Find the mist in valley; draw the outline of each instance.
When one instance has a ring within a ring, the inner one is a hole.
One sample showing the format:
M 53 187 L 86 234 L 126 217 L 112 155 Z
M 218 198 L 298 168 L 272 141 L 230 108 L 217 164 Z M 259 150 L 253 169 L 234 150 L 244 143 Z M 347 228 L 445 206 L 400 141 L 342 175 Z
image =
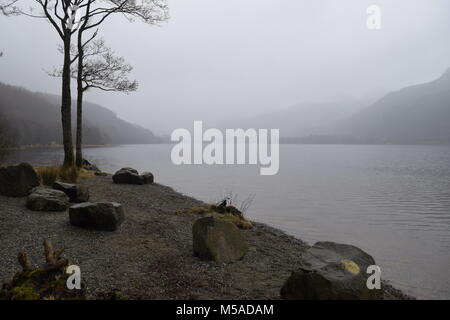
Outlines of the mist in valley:
M 168 135 L 176 128 L 191 128 L 193 120 L 202 120 L 210 127 L 266 127 L 280 128 L 282 137 L 295 137 L 322 134 L 340 134 L 335 129 L 339 122 L 351 117 L 390 93 L 405 87 L 438 79 L 450 65 L 450 46 L 447 40 L 450 22 L 447 18 L 450 7 L 448 1 L 399 0 L 393 1 L 380 0 L 376 3 L 382 10 L 381 30 L 369 30 L 366 25 L 368 17 L 366 10 L 374 2 L 366 0 L 297 2 L 285 0 L 235 0 L 215 2 L 204 0 L 173 0 L 169 3 L 170 19 L 159 26 L 149 26 L 138 22 L 130 23 L 121 17 L 115 17 L 101 28 L 101 34 L 118 55 L 125 57 L 134 68 L 131 77 L 139 81 L 139 91 L 127 95 L 107 92 L 87 91 L 86 99 L 114 111 L 121 119 L 144 127 L 159 135 Z M 62 58 L 57 49 L 58 39 L 48 23 L 22 16 L 0 18 L 0 47 L 4 54 L 0 61 L 0 82 L 36 91 L 60 95 L 60 80 L 48 76 L 45 71 L 61 65 Z

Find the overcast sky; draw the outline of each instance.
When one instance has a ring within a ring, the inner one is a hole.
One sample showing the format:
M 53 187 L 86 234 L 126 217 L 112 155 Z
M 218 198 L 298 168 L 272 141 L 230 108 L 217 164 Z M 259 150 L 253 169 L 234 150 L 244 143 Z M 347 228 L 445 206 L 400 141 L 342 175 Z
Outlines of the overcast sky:
M 108 45 L 135 67 L 132 77 L 140 82 L 140 91 L 129 95 L 94 92 L 87 93 L 88 100 L 104 105 L 117 113 L 122 118 L 149 128 L 158 133 L 170 133 L 174 127 L 191 127 L 194 119 L 216 122 L 220 119 L 239 117 L 284 108 L 305 101 L 328 101 L 369 97 L 410 85 L 435 79 L 450 66 L 450 1 L 445 0 L 226 0 L 169 0 L 171 19 L 159 27 L 148 26 L 138 22 L 131 23 L 121 17 L 116 17 L 105 24 L 101 32 Z M 44 20 L 22 17 L 0 18 L 0 48 L 5 54 L 0 61 L 0 81 L 25 87 L 34 90 L 60 94 L 60 82 L 48 77 L 44 71 L 59 65 L 62 58 L 56 49 L 58 41 L 54 29 Z M 366 28 L 366 8 L 374 3 L 382 8 L 382 29 L 377 32 Z

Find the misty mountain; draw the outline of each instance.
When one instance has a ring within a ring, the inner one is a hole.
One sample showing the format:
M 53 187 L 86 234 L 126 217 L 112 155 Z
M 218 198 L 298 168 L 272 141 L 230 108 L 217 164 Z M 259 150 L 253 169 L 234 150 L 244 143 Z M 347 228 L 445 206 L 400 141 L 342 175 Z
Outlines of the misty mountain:
M 348 100 L 348 101 L 316 103 L 316 102 L 298 104 L 287 108 L 237 120 L 230 121 L 226 128 L 269 128 L 280 129 L 280 133 L 281 137 L 300 137 L 326 133 L 330 133 L 333 129 L 336 123 L 349 117 L 371 103 L 367 101 Z
M 450 68 L 443 76 L 436 80 L 428 83 L 407 87 L 399 91 L 390 93 L 377 102 L 346 120 L 338 125 L 335 134 L 352 136 L 362 142 L 367 143 L 418 144 L 422 143 L 427 144 L 450 144 Z
M 62 133 L 60 115 L 60 98 L 55 95 L 32 92 L 22 88 L 0 83 L 0 115 L 8 121 L 7 125 L 17 145 L 45 145 L 62 142 Z M 88 102 L 84 102 L 84 143 L 93 145 L 106 144 L 133 144 L 160 143 L 160 138 L 154 135 L 151 131 L 119 119 L 113 112 L 99 105 Z M 74 100 L 73 105 L 73 126 L 75 126 L 75 118 L 76 105 Z
M 236 121 L 231 127 L 254 128 L 279 128 L 282 142 L 291 143 L 315 143 L 334 144 L 349 143 L 390 144 L 450 144 L 450 69 L 438 79 L 428 83 L 411 86 L 395 92 L 390 93 L 373 103 L 366 101 L 344 101 L 332 103 L 304 103 L 282 110 Z

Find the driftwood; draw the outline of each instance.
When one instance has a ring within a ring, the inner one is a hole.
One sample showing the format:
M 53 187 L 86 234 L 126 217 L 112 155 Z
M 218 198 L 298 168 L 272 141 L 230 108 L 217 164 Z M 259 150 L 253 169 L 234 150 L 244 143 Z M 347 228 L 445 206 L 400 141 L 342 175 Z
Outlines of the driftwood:
M 40 267 L 34 267 L 31 260 L 26 252 L 20 252 L 18 255 L 18 261 L 23 270 L 15 274 L 11 283 L 4 284 L 0 293 L 0 299 L 15 300 L 30 300 L 53 299 L 83 299 L 85 295 L 85 286 L 80 290 L 68 290 L 66 283 L 69 276 L 66 272 L 66 269 L 69 264 L 69 260 L 61 257 L 64 251 L 64 247 L 55 250 L 51 242 L 45 239 L 44 246 L 45 263 Z
M 43 272 L 52 272 L 67 267 L 69 262 L 67 259 L 61 259 L 61 256 L 64 251 L 64 247 L 62 247 L 56 251 L 55 251 L 51 242 L 45 239 L 44 244 L 45 256 L 46 264 L 40 268 Z M 22 267 L 22 272 L 28 272 L 33 271 L 38 269 L 32 267 L 32 263 L 26 252 L 20 252 L 18 255 L 18 259 L 19 263 Z

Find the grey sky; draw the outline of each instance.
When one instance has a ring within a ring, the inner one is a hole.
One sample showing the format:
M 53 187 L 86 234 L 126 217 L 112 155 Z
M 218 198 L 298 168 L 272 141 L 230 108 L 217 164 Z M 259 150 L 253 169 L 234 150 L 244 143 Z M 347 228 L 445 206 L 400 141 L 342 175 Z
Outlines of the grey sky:
M 130 95 L 115 94 L 92 91 L 87 96 L 88 100 L 99 103 L 113 110 L 122 118 L 149 128 L 158 133 L 168 133 L 175 127 L 191 127 L 194 119 L 216 122 L 220 119 L 246 116 L 255 112 L 260 113 L 306 101 L 328 101 L 336 99 L 363 98 L 436 78 L 450 66 L 450 1 L 446 0 L 244 0 L 169 0 L 171 19 L 160 27 L 147 26 L 139 22 L 130 23 L 121 17 L 114 18 L 100 31 L 108 45 L 135 67 L 133 75 L 140 83 L 139 91 Z M 0 63 L 0 81 L 22 86 L 35 91 L 60 92 L 59 81 L 48 77 L 43 70 L 58 66 L 62 58 L 56 50 L 58 40 L 52 27 L 43 20 L 22 17 L 0 18 L 0 49 L 6 52 Z M 382 8 L 382 31 L 369 31 L 366 26 L 366 8 L 373 3 Z

